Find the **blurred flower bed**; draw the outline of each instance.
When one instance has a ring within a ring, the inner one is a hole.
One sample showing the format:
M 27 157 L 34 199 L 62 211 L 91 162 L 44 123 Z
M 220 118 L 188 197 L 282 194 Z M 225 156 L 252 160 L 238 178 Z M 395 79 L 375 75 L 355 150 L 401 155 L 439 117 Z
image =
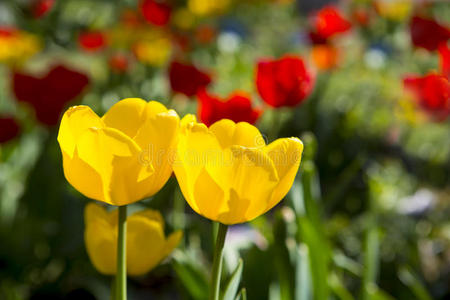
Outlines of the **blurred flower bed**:
M 450 6 L 447 1 L 355 0 L 324 4 L 313 1 L 272 0 L 144 0 L 140 1 L 26 0 L 0 2 L 0 299 L 108 299 L 111 278 L 110 261 L 96 262 L 97 249 L 88 227 L 101 221 L 89 217 L 88 208 L 108 219 L 108 213 L 90 203 L 84 214 L 88 200 L 65 181 L 57 139 L 58 128 L 64 111 L 70 106 L 84 104 L 101 116 L 122 98 L 137 98 L 159 101 L 182 116 L 191 113 L 208 126 L 221 119 L 250 122 L 259 128 L 266 142 L 281 137 L 299 137 L 305 146 L 300 170 L 288 195 L 270 212 L 250 222 L 230 227 L 225 250 L 225 274 L 231 274 L 243 258 L 242 281 L 248 299 L 295 300 L 316 299 L 448 299 L 450 295 L 450 70 Z M 130 206 L 130 219 L 147 216 L 164 235 L 154 243 L 171 250 L 143 260 L 144 270 L 138 261 L 130 261 L 129 299 L 207 299 L 213 242 L 212 223 L 197 216 L 185 202 L 173 175 L 158 194 Z M 146 228 L 137 227 L 137 235 L 152 231 Z M 107 231 L 117 226 L 108 221 Z

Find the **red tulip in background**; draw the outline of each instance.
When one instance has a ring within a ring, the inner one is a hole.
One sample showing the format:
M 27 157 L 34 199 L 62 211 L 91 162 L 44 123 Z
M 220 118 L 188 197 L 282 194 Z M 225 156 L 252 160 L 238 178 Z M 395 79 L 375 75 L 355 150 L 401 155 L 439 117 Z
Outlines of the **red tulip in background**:
M 313 45 L 324 45 L 329 43 L 329 41 L 328 39 L 323 37 L 316 32 L 315 31 L 311 31 L 307 33 L 310 40 Z
M 16 120 L 12 117 L 8 116 L 0 116 L 0 144 L 5 143 L 13 139 L 19 135 L 20 131 L 20 127 Z
M 35 112 L 37 120 L 45 125 L 52 126 L 57 124 L 60 116 L 67 103 L 75 99 L 83 90 L 89 82 L 88 76 L 60 65 L 54 67 L 43 77 L 39 77 L 17 72 L 13 73 L 13 90 L 18 101 L 29 103 L 33 108 Z
M 33 4 L 32 11 L 33 17 L 37 19 L 40 18 L 44 17 L 52 8 L 54 6 L 55 0 L 37 0 L 39 1 L 35 1 L 34 6 Z
M 182 93 L 189 97 L 196 95 L 199 90 L 206 87 L 211 81 L 210 76 L 206 73 L 200 70 L 193 65 L 187 64 L 183 64 L 179 62 L 172 62 L 169 68 L 169 78 L 171 87 L 174 92 Z
M 424 48 L 431 51 L 438 49 L 439 45 L 446 42 L 450 37 L 450 29 L 442 25 L 431 19 L 426 19 L 418 16 L 414 16 L 411 21 L 410 26 L 411 39 L 414 46 Z
M 367 9 L 363 7 L 356 7 L 352 12 L 352 19 L 354 22 L 355 23 L 363 27 L 368 26 L 370 22 L 370 15 L 368 9 Z
M 450 80 L 450 49 L 446 44 L 442 44 L 438 49 L 440 58 L 440 69 L 442 74 L 447 77 L 448 80 Z
M 119 73 L 125 73 L 127 70 L 129 65 L 129 61 L 128 57 L 124 54 L 122 54 L 118 53 L 111 56 L 108 61 L 110 67 L 114 72 Z
M 288 55 L 276 60 L 263 60 L 258 63 L 256 75 L 256 84 L 259 93 L 264 102 L 275 108 L 284 106 L 293 107 L 301 103 L 312 91 L 314 84 L 314 77 L 307 69 L 302 59 L 298 57 Z
M 199 102 L 198 111 L 198 115 L 201 121 L 208 126 L 222 119 L 230 119 L 236 122 L 247 122 L 253 124 L 258 120 L 262 112 L 260 109 L 254 108 L 252 106 L 252 102 L 250 96 L 246 93 L 241 91 L 237 91 L 232 94 L 225 100 L 221 99 L 217 96 L 209 94 L 205 90 L 201 90 L 197 95 Z
M 417 98 L 419 105 L 433 115 L 439 120 L 445 119 L 450 114 L 450 82 L 445 76 L 434 73 L 430 73 L 422 77 L 416 76 L 407 76 L 404 80 L 404 87 L 413 92 Z
M 0 27 L 0 37 L 5 38 L 9 38 L 14 36 L 18 31 L 17 29 L 13 27 L 1 26 Z
M 106 46 L 107 42 L 104 33 L 103 33 L 99 31 L 90 31 L 92 32 L 88 32 L 80 33 L 80 34 L 78 38 L 79 44 L 82 49 L 87 52 L 94 52 L 98 51 L 102 49 Z
M 327 39 L 338 34 L 348 31 L 351 27 L 351 23 L 346 19 L 336 7 L 332 6 L 326 6 L 319 10 L 315 15 L 312 20 L 312 26 L 317 34 L 323 38 Z
M 159 26 L 164 26 L 169 22 L 171 14 L 172 8 L 166 3 L 162 1 L 150 0 L 145 0 L 141 2 L 140 7 L 142 14 L 146 21 L 154 25 Z

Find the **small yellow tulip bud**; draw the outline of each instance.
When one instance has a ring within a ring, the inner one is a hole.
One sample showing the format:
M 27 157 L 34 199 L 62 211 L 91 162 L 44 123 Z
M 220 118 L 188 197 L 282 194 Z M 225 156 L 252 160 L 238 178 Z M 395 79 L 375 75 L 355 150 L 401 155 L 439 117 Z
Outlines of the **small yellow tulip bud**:
M 278 203 L 287 193 L 292 185 L 299 167 L 303 146 L 302 142 L 297 138 L 287 138 L 279 139 L 267 145 L 258 129 L 246 122 L 235 123 L 230 120 L 224 119 L 215 123 L 208 128 L 203 124 L 197 123 L 191 114 L 181 120 L 180 136 L 177 151 L 177 158 L 174 163 L 173 168 L 183 194 L 185 198 L 194 211 L 209 219 L 229 225 L 249 221 L 265 213 Z
M 127 218 L 127 270 L 128 275 L 136 276 L 144 274 L 148 272 L 156 266 L 166 257 L 171 253 L 178 244 L 182 236 L 182 232 L 178 231 L 171 234 L 166 238 L 164 234 L 164 221 L 160 213 L 154 210 L 143 210 L 132 215 Z M 98 204 L 90 203 L 85 207 L 85 241 L 88 254 L 92 263 L 99 272 L 108 275 L 113 275 L 116 271 L 118 209 L 108 212 L 104 208 Z

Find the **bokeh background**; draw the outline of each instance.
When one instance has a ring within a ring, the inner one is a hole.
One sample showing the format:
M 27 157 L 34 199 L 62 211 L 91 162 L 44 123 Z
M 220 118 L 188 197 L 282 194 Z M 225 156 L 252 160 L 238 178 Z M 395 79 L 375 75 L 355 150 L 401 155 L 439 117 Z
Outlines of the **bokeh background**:
M 68 106 L 80 104 L 88 105 L 100 115 L 120 99 L 134 97 L 159 101 L 183 115 L 190 113 L 201 115 L 206 106 L 197 96 L 197 80 L 211 93 L 224 100 L 237 91 L 251 99 L 251 105 L 258 113 L 255 123 L 270 141 L 277 137 L 299 136 L 306 146 L 299 174 L 288 196 L 269 213 L 247 224 L 234 226 L 230 229 L 225 250 L 225 267 L 228 274 L 236 267 L 239 256 L 245 260 L 241 286 L 246 288 L 248 299 L 295 300 L 318 299 L 450 299 L 450 103 L 449 68 L 450 6 L 448 1 L 369 0 L 327 1 L 262 0 L 124 0 L 120 1 L 56 0 L 3 0 L 0 7 L 0 299 L 108 299 L 111 278 L 98 273 L 89 261 L 84 244 L 83 208 L 89 201 L 70 186 L 63 176 L 61 154 L 56 139 L 60 117 Z M 129 279 L 129 299 L 207 299 L 213 240 L 211 222 L 197 215 L 185 204 L 175 179 L 171 178 L 161 192 L 132 206 L 131 211 L 147 207 L 161 210 L 168 230 L 183 229 L 183 241 L 170 258 L 144 276 Z M 261 99 L 255 79 L 257 62 L 286 55 L 301 57 L 315 85 L 299 104 L 274 109 Z M 240 108 L 232 107 L 227 110 L 233 115 Z M 176 69 L 177 62 L 186 68 Z

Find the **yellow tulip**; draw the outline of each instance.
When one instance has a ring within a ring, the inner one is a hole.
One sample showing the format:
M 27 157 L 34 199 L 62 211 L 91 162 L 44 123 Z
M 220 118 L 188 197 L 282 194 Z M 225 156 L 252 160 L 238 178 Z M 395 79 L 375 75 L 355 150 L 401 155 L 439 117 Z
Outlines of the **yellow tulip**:
M 165 32 L 156 30 L 150 30 L 139 33 L 136 33 L 137 37 L 136 41 L 133 45 L 133 50 L 135 54 L 137 59 L 143 63 L 154 66 L 160 66 L 167 62 L 170 57 L 172 50 L 172 43 L 169 36 Z
M 41 50 L 41 44 L 37 37 L 32 34 L 26 32 L 21 30 L 13 29 L 4 29 L 0 27 L 0 63 L 14 64 L 18 63 L 22 63 L 34 55 Z
M 388 19 L 395 21 L 400 21 L 404 20 L 409 16 L 413 6 L 412 0 L 379 0 L 375 2 L 378 13 L 382 16 Z
M 64 173 L 69 183 L 80 192 L 89 198 L 120 206 L 132 203 L 155 194 L 164 186 L 172 172 L 172 157 L 175 151 L 179 129 L 179 118 L 175 110 L 167 110 L 165 106 L 155 101 L 147 102 L 141 99 L 130 98 L 117 102 L 101 119 L 88 106 L 75 106 L 68 109 L 62 119 L 58 136 L 58 140 L 62 152 Z
M 194 211 L 207 218 L 228 225 L 249 221 L 265 213 L 278 203 L 287 193 L 292 185 L 299 167 L 303 145 L 299 138 L 285 138 L 279 139 L 267 145 L 258 129 L 246 122 L 235 123 L 226 119 L 219 121 L 208 127 L 201 123 L 197 123 L 194 116 L 188 115 L 181 122 L 181 128 L 176 160 L 173 167 L 182 192 L 185 198 Z
M 191 12 L 197 15 L 203 16 L 208 15 L 216 14 L 225 12 L 229 7 L 231 3 L 231 0 L 188 0 L 188 7 Z
M 127 274 L 134 276 L 145 274 L 159 264 L 163 259 L 169 255 L 178 244 L 182 236 L 182 232 L 178 231 L 171 234 L 166 238 L 164 234 L 164 221 L 161 215 L 158 211 L 148 209 L 133 214 L 127 218 L 127 267 Z M 118 209 L 108 212 L 99 204 L 89 203 L 85 209 L 85 241 L 88 254 L 92 263 L 99 272 L 108 275 L 113 275 L 116 271 Z

